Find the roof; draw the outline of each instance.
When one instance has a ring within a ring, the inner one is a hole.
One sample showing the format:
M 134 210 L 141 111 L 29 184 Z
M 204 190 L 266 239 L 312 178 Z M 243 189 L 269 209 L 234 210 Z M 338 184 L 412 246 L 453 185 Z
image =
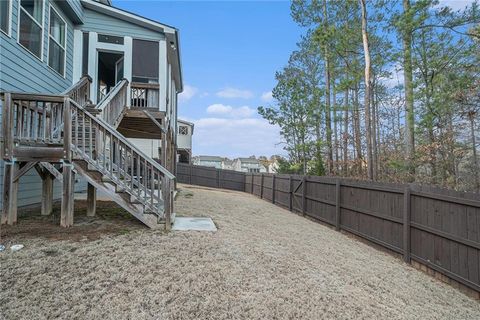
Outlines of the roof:
M 218 156 L 196 156 L 195 158 L 198 160 L 203 161 L 201 160 L 206 161 L 223 161 L 223 158 Z
M 177 89 L 178 93 L 183 92 L 183 84 L 181 63 L 179 37 L 179 30 L 174 27 L 139 15 L 125 10 L 114 7 L 105 3 L 111 0 L 104 0 L 100 2 L 92 0 L 81 0 L 84 7 L 97 12 L 123 20 L 157 32 L 164 33 L 167 41 L 167 55 L 170 57 L 177 57 L 171 61 L 174 72 L 178 77 Z
M 258 163 L 259 165 L 260 161 L 258 159 L 254 158 L 239 158 L 237 159 L 241 162 L 248 163 Z

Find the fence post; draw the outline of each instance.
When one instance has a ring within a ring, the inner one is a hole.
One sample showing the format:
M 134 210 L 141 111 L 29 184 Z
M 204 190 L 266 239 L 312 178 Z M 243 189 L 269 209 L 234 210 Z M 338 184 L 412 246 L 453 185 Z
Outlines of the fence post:
M 263 191 L 264 179 L 264 175 L 262 172 L 261 177 L 261 187 L 260 194 L 260 198 L 263 199 Z
M 293 197 L 292 192 L 293 194 L 292 185 L 292 177 L 293 176 L 289 175 L 289 210 L 292 211 L 292 199 Z
M 411 259 L 410 255 L 411 245 L 410 229 L 411 211 L 411 190 L 410 185 L 406 185 L 404 192 L 404 199 L 403 222 L 403 256 L 405 262 L 410 263 Z
M 217 188 L 220 188 L 220 169 L 216 169 L 216 182 Z
M 191 186 L 192 182 L 192 174 L 193 166 L 190 162 L 189 171 L 189 183 Z
M 253 194 L 254 186 L 254 174 L 252 173 L 250 174 L 251 178 L 251 194 Z
M 303 176 L 302 184 L 303 184 L 302 201 L 302 212 L 304 216 L 306 212 L 306 189 L 307 181 L 306 176 Z
M 341 225 L 341 210 L 340 205 L 341 201 L 340 196 L 341 198 L 341 181 L 338 177 L 336 180 L 336 219 L 335 224 L 337 232 L 338 231 L 340 231 Z
M 272 203 L 275 204 L 275 176 L 273 173 L 272 178 Z

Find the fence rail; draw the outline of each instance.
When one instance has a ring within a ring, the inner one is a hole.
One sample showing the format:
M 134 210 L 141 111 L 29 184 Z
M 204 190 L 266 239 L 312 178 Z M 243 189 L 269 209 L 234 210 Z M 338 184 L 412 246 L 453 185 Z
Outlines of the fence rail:
M 480 291 L 480 194 L 465 193 L 425 186 L 358 181 L 340 178 L 273 174 L 243 173 L 237 172 L 235 178 L 237 184 L 243 174 L 244 191 L 292 211 L 315 219 L 332 226 L 337 230 L 344 230 L 402 255 L 405 261 L 409 263 L 413 260 L 426 266 L 477 291 Z M 189 166 L 189 171 L 182 171 L 183 164 L 178 171 L 179 182 L 237 190 L 242 189 L 225 187 L 221 183 L 214 183 L 213 172 L 222 177 L 222 170 L 202 167 Z

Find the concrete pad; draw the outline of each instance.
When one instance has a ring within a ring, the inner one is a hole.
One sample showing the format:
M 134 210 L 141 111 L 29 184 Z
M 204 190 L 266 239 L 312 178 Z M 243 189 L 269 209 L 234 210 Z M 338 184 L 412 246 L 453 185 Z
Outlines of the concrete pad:
M 186 217 L 176 217 L 172 226 L 172 230 L 177 231 L 211 231 L 215 232 L 217 229 L 211 218 Z

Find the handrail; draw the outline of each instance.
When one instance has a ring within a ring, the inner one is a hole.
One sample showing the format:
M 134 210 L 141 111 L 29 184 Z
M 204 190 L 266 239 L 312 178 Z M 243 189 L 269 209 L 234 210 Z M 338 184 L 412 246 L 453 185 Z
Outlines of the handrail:
M 127 105 L 127 93 L 128 83 L 129 83 L 127 79 L 123 79 L 115 85 L 115 86 L 102 100 L 97 106 L 97 109 L 101 111 L 102 113 L 101 117 L 110 125 L 115 126 L 119 118 L 124 111 Z
M 131 149 L 133 150 L 143 158 L 149 159 L 151 158 L 147 155 L 128 140 L 105 121 L 96 117 L 87 111 L 79 105 L 74 101 L 70 101 L 71 105 L 81 110 L 87 114 L 92 120 L 101 126 L 113 136 L 124 144 L 128 144 Z M 149 160 L 153 166 L 164 174 L 168 178 L 172 180 L 176 178 L 172 173 L 162 166 L 157 162 L 152 160 Z
M 64 91 L 61 95 L 70 95 L 68 94 L 80 88 L 84 85 L 89 84 L 92 82 L 92 78 L 88 75 L 84 75 L 78 82 L 74 84 Z
M 130 84 L 131 100 L 131 107 L 146 108 L 159 108 L 159 93 L 160 85 L 152 83 L 145 83 L 133 82 Z
M 87 75 L 84 75 L 80 80 L 65 91 L 64 91 L 63 95 L 66 95 L 81 105 L 84 106 L 90 103 L 90 85 L 92 81 L 91 77 Z

